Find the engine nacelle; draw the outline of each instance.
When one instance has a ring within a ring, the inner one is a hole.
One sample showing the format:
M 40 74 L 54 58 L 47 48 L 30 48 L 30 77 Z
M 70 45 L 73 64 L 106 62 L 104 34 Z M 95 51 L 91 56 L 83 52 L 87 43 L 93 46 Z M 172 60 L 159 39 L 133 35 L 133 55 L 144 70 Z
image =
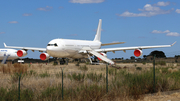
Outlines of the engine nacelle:
M 106 57 L 108 56 L 104 53 L 99 53 L 102 55 Z M 101 62 L 102 59 L 98 57 L 97 56 L 98 60 L 100 60 Z
M 45 53 L 41 53 L 40 55 L 40 59 L 43 60 L 48 60 L 50 58 L 49 54 Z
M 18 50 L 17 52 L 17 56 L 22 57 L 26 56 L 27 55 L 27 51 L 23 50 Z
M 137 48 L 134 52 L 134 54 L 136 57 L 140 57 L 143 53 L 142 50 L 138 49 Z

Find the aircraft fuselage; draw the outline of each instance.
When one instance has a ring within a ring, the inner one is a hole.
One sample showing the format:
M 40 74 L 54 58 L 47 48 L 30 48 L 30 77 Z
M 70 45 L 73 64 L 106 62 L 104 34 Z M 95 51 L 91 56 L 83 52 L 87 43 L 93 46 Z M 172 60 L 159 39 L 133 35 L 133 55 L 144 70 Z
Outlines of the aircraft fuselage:
M 11 60 L 19 58 L 17 55 L 17 50 L 13 49 L 0 49 L 0 60 L 3 60 L 4 57 L 8 55 L 9 55 L 7 59 L 7 60 Z
M 87 53 L 86 55 L 80 54 L 79 53 L 80 49 L 81 51 L 83 47 L 90 47 L 92 49 L 100 49 L 101 47 L 101 42 L 97 41 L 93 41 L 79 40 L 62 39 L 53 39 L 55 40 L 51 40 L 48 44 L 46 50 L 49 55 L 53 57 L 63 58 L 67 57 L 65 58 L 82 58 L 87 57 Z

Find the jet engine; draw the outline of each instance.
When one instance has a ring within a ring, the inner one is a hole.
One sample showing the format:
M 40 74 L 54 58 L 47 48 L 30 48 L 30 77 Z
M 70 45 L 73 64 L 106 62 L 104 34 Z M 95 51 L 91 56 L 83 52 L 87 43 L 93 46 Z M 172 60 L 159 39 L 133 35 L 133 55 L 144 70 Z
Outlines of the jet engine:
M 40 55 L 40 59 L 43 60 L 48 60 L 50 58 L 49 54 L 45 53 L 41 53 Z
M 17 52 L 17 56 L 22 57 L 26 56 L 27 55 L 27 51 L 23 50 L 18 50 Z
M 134 54 L 136 57 L 140 57 L 143 53 L 142 50 L 138 49 L 137 48 L 134 52 Z
M 99 53 L 102 55 L 106 57 L 108 56 L 104 53 Z M 100 60 L 101 62 L 102 59 L 98 57 L 97 56 L 98 60 Z

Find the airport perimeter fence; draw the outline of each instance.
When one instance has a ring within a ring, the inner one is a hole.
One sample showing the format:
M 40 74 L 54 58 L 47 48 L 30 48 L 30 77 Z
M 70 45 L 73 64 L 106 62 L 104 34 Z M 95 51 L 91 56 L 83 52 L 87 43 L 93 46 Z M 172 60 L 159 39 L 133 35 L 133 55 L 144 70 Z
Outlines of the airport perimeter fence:
M 70 72 L 64 71 L 64 68 L 61 68 L 61 72 L 56 73 L 44 72 L 39 74 L 35 71 L 22 72 L 10 74 L 6 72 L 4 74 L 0 70 L 1 75 L 0 82 L 0 100 L 4 101 L 9 100 L 13 100 L 15 101 L 20 100 L 22 101 L 29 100 L 27 101 L 40 100 L 86 100 L 84 99 L 99 100 L 105 98 L 112 100 L 119 97 L 122 98 L 126 98 L 127 96 L 134 99 L 138 99 L 144 94 L 152 93 L 160 91 L 165 91 L 169 90 L 180 89 L 180 73 L 179 71 L 172 73 L 168 73 L 168 69 L 164 68 L 158 69 L 157 67 L 155 70 L 155 60 L 154 65 L 149 71 L 143 71 L 141 67 L 135 67 L 136 72 L 130 73 L 132 72 L 129 67 L 118 68 L 110 67 L 108 69 L 108 65 L 104 66 L 103 68 L 99 68 L 99 71 L 87 72 L 89 68 L 85 66 L 79 67 L 79 70 Z M 173 81 L 170 86 L 170 80 Z M 58 68 L 54 68 L 55 71 Z M 156 71 L 156 76 L 155 74 Z
M 29 74 L 20 72 L 20 73 L 9 74 L 5 74 L 3 75 L 7 75 L 11 76 L 7 79 L 0 79 L 0 100 L 18 100 L 18 101 L 23 100 L 29 100 L 27 101 L 33 100 L 32 96 L 31 94 L 36 90 L 33 90 L 33 88 L 27 86 L 22 82 L 21 81 L 25 76 L 29 75 Z M 55 77 L 61 77 L 61 83 L 57 85 L 62 88 L 58 91 L 59 94 L 57 95 L 61 97 L 59 99 L 63 100 L 64 98 L 64 85 L 63 81 L 64 77 L 70 76 L 72 76 L 68 78 L 70 78 L 71 82 L 68 83 L 72 83 L 72 78 L 73 79 L 76 81 L 81 82 L 83 81 L 84 83 L 84 79 L 85 75 L 81 73 L 83 72 L 76 74 L 77 73 L 73 74 L 71 72 L 69 76 L 69 73 L 68 75 L 63 73 L 64 69 L 65 68 L 61 68 L 62 72 L 58 74 L 54 74 L 57 76 Z M 108 65 L 106 65 L 106 93 L 108 93 Z M 42 78 L 51 76 L 47 74 L 47 72 L 44 74 L 38 75 Z M 96 81 L 100 81 L 101 77 L 102 79 L 102 74 L 99 78 L 93 77 L 92 79 Z M 30 71 L 30 75 L 32 75 L 36 73 L 32 71 Z M 32 91 L 29 92 L 27 89 L 31 88 Z M 70 84 L 71 86 L 71 94 L 72 92 L 72 84 Z M 52 92 L 49 90 L 48 90 L 48 92 Z M 52 90 L 53 89 L 54 87 L 52 86 Z M 77 89 L 81 89 L 83 88 L 79 88 Z M 83 68 L 86 69 L 86 68 L 87 67 Z M 93 74 L 90 75 L 93 76 Z M 96 73 L 95 76 L 97 76 Z M 50 83 L 52 83 L 51 80 Z M 5 88 L 6 86 L 7 88 L 7 89 Z M 50 89 L 48 87 L 46 88 Z M 90 76 L 89 74 L 88 76 Z M 36 79 L 38 79 L 37 77 Z M 27 90 L 27 93 L 26 91 Z M 71 97 L 72 99 L 72 96 Z

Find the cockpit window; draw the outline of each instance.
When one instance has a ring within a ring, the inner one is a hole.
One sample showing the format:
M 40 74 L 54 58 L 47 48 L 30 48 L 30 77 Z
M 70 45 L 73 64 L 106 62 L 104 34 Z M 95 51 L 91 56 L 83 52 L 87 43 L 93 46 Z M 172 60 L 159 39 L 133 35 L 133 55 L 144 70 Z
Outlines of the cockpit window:
M 51 46 L 53 44 L 49 44 L 46 46 Z
M 46 46 L 58 46 L 56 42 L 55 44 L 49 44 Z
M 54 46 L 58 46 L 56 42 L 54 45 Z

